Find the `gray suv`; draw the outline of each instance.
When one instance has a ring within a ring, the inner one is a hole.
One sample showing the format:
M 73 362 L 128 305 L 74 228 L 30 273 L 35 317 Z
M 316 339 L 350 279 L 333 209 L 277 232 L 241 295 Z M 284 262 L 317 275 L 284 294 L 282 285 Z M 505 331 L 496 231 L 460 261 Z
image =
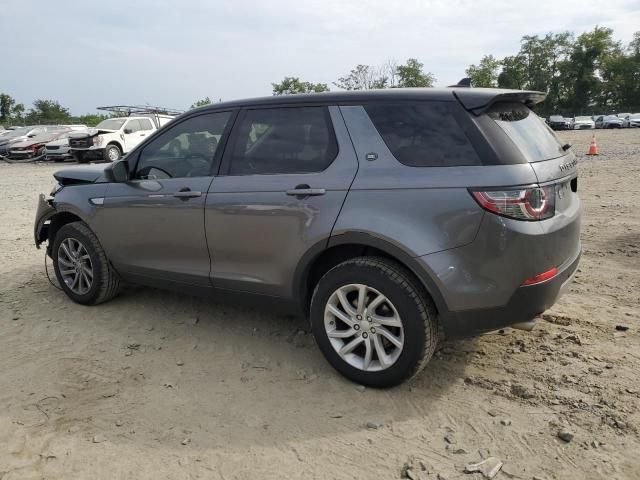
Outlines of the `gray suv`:
M 543 93 L 494 89 L 452 88 L 444 89 L 402 89 L 286 96 L 220 103 L 190 111 L 159 130 L 117 163 L 70 168 L 54 174 L 58 183 L 48 197 L 40 196 L 35 227 L 35 244 L 45 242 L 63 291 L 75 302 L 93 306 L 114 297 L 125 282 L 166 288 L 218 298 L 232 296 L 286 305 L 307 316 L 319 348 L 336 370 L 357 383 L 377 387 L 393 386 L 417 374 L 430 359 L 440 338 L 474 335 L 512 325 L 530 327 L 533 320 L 559 298 L 576 269 L 580 255 L 580 203 L 577 193 L 577 162 L 573 154 L 529 107 L 545 98 Z

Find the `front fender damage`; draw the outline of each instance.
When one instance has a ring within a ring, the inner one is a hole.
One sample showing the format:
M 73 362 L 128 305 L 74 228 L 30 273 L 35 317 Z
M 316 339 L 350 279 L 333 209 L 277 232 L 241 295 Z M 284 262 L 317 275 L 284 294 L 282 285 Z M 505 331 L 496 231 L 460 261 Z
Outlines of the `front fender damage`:
M 41 244 L 48 239 L 48 231 L 51 219 L 57 212 L 57 211 L 53 203 L 53 197 L 47 197 L 43 194 L 40 194 L 38 200 L 38 205 L 36 215 L 36 219 L 34 227 L 34 232 L 35 246 L 39 249 Z

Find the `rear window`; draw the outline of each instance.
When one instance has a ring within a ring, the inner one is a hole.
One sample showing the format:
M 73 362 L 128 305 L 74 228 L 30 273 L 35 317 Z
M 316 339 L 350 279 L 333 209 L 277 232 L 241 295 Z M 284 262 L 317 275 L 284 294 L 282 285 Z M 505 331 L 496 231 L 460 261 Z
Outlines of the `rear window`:
M 367 113 L 389 149 L 396 159 L 404 165 L 415 167 L 439 167 L 480 165 L 481 161 L 472 145 L 452 113 L 451 106 L 448 102 L 430 102 L 418 104 L 373 104 L 365 106 Z
M 508 136 L 523 154 L 529 162 L 536 162 L 555 158 L 565 155 L 561 145 L 553 131 L 546 125 L 544 121 L 526 106 L 519 103 L 497 103 L 489 109 L 487 113 Z

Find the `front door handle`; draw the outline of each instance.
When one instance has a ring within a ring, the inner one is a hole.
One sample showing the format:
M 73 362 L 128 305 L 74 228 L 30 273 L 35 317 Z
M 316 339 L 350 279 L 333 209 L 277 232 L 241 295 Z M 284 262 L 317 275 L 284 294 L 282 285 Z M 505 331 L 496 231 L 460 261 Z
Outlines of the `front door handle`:
M 184 199 L 195 198 L 199 197 L 203 194 L 199 191 L 192 191 L 188 188 L 184 188 L 179 191 L 174 193 L 173 196 L 176 198 Z
M 295 189 L 287 190 L 286 194 L 290 196 L 302 197 L 311 196 L 318 196 L 326 194 L 326 190 L 323 188 L 310 188 L 309 185 L 298 185 Z

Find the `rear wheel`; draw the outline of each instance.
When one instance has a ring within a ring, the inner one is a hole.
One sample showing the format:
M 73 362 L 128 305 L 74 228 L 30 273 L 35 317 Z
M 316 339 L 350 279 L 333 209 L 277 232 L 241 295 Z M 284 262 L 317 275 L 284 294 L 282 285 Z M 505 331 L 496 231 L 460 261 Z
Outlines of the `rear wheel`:
M 63 290 L 75 302 L 86 305 L 94 305 L 107 301 L 116 295 L 120 289 L 120 279 L 112 268 L 95 234 L 82 222 L 74 222 L 64 225 L 57 233 L 53 242 L 52 254 L 55 274 Z
M 333 268 L 322 277 L 315 289 L 311 304 L 311 320 L 313 332 L 320 349 L 334 368 L 354 382 L 373 387 L 391 387 L 411 378 L 421 371 L 435 351 L 438 335 L 435 309 L 429 297 L 410 272 L 396 262 L 384 258 L 372 257 L 360 257 L 343 262 Z

